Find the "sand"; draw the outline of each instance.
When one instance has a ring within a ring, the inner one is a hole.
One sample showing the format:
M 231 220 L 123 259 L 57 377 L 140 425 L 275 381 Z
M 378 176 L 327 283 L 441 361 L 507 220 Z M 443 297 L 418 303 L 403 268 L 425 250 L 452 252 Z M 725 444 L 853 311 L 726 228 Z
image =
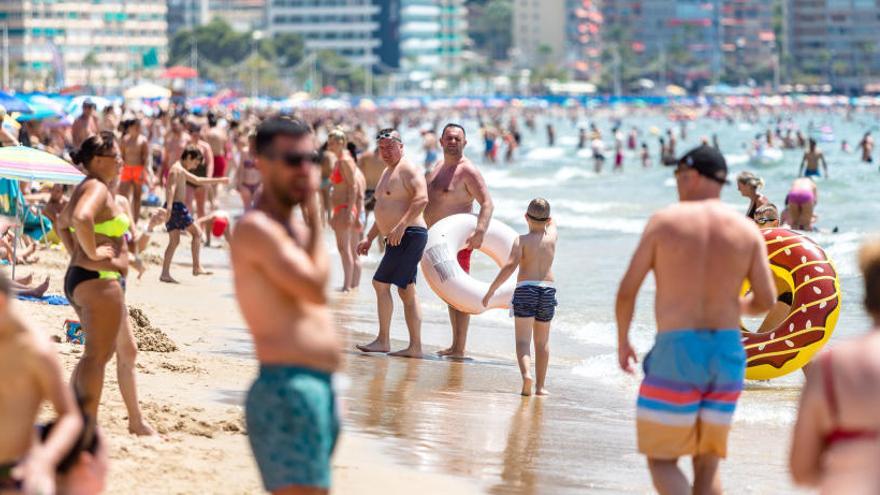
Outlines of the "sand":
M 247 494 L 263 492 L 247 440 L 242 401 L 257 369 L 250 342 L 233 296 L 225 252 L 215 248 L 204 251 L 207 268 L 216 274 L 209 277 L 191 277 L 187 249 L 180 249 L 172 273 L 181 283 L 175 286 L 158 282 L 159 268 L 152 263 L 142 280 L 129 279 L 127 297 L 139 349 L 137 369 L 140 400 L 147 421 L 159 432 L 155 437 L 136 437 L 127 432 L 127 414 L 119 392 L 115 374 L 115 360 L 108 365 L 99 419 L 109 447 L 110 465 L 107 494 L 202 494 L 206 493 Z M 391 447 L 348 421 L 334 460 L 334 493 L 367 494 L 409 493 L 417 485 L 422 493 L 478 493 L 471 482 L 400 464 L 382 453 Z M 28 322 L 55 342 L 66 372 L 70 372 L 82 353 L 82 346 L 64 342 L 63 321 L 77 318 L 71 307 L 18 301 L 13 306 Z M 49 294 L 61 294 L 67 257 L 61 250 L 43 250 L 39 265 L 18 267 L 17 276 L 33 273 L 35 281 L 51 275 Z M 164 245 L 152 244 L 146 259 L 156 261 Z M 164 235 L 158 234 L 157 241 L 165 243 Z

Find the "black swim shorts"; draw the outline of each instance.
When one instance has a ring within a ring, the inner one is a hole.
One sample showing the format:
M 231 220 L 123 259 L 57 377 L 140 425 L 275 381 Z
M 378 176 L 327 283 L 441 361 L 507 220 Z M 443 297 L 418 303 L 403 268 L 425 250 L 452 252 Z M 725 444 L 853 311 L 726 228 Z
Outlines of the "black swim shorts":
M 387 243 L 385 254 L 376 271 L 373 279 L 378 282 L 395 285 L 400 288 L 404 289 L 415 282 L 418 271 L 418 266 L 427 242 L 428 232 L 425 227 L 407 227 L 399 245 L 393 246 Z

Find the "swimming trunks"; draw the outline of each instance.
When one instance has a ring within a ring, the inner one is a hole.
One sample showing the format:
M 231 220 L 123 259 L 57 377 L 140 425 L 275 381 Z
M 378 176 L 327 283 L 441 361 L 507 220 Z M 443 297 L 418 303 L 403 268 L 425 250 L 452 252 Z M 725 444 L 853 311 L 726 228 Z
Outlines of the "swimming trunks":
M 266 491 L 275 491 L 285 487 L 296 485 L 329 489 L 331 479 L 331 458 L 340 429 L 334 393 L 329 373 L 296 366 L 276 365 L 261 365 L 258 377 L 249 390 L 245 403 L 248 437 Z
M 427 168 L 431 167 L 437 160 L 438 154 L 436 150 L 430 150 L 426 152 L 424 167 Z
M 226 172 L 227 166 L 227 160 L 225 156 L 221 155 L 214 155 L 214 161 L 213 178 L 219 178 L 224 177 Z
M 427 229 L 423 227 L 407 227 L 398 246 L 393 246 L 386 241 L 386 251 L 374 275 L 373 280 L 383 283 L 395 285 L 400 288 L 405 289 L 411 284 L 415 283 L 418 270 L 418 265 L 422 257 L 424 249 L 427 243 L 428 233 Z
M 457 253 L 457 260 L 459 264 L 464 271 L 469 274 L 471 269 L 471 259 L 473 251 L 472 249 L 463 249 Z
M 555 312 L 555 308 L 558 303 L 556 297 L 556 290 L 552 282 L 534 281 L 522 281 L 517 284 L 512 301 L 512 312 L 515 317 L 520 318 L 534 318 L 539 322 L 550 322 L 554 318 Z
M 140 165 L 129 165 L 125 164 L 120 174 L 120 182 L 125 183 L 129 182 L 138 185 L 142 185 L 144 182 L 144 166 Z
M 365 196 L 364 205 L 365 211 L 374 211 L 376 203 L 375 190 L 373 189 L 365 189 Z
M 654 347 L 644 359 L 645 377 L 640 387 L 637 405 L 637 434 L 639 451 L 652 459 L 672 460 L 682 456 L 710 454 L 723 458 L 727 455 L 727 439 L 734 412 L 744 381 L 746 358 L 739 329 L 719 330 L 682 330 L 657 333 Z
M 820 177 L 821 175 L 820 171 L 817 169 L 806 169 L 804 175 L 806 177 Z
M 786 204 L 790 203 L 798 205 L 804 205 L 809 203 L 813 203 L 815 199 L 812 191 L 805 189 L 794 189 L 787 194 L 786 200 Z
M 193 219 L 186 205 L 181 202 L 173 202 L 169 219 L 166 223 L 166 231 L 179 230 L 184 230 L 193 224 Z M 163 207 L 167 208 L 167 204 Z

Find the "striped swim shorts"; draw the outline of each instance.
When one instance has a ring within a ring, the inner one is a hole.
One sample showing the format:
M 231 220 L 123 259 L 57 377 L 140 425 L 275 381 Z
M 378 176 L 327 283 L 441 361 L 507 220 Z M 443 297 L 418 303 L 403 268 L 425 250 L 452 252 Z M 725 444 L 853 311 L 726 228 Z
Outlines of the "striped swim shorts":
M 534 318 L 539 322 L 551 322 L 555 315 L 555 309 L 557 305 L 556 292 L 552 282 L 528 281 L 522 281 L 517 284 L 511 304 L 513 316 L 520 318 Z
M 637 405 L 637 434 L 639 451 L 651 459 L 670 460 L 683 456 L 710 454 L 723 458 L 727 455 L 727 439 L 737 401 L 742 390 L 745 372 L 746 356 L 739 329 L 721 330 L 685 330 L 662 332 L 657 335 L 654 347 L 644 359 L 645 377 L 640 387 Z

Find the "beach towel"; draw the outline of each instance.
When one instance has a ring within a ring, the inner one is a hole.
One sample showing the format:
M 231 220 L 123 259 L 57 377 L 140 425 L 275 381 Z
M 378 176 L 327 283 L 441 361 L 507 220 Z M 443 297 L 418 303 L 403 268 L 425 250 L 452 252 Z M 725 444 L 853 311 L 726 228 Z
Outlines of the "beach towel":
M 66 297 L 59 295 L 45 295 L 39 298 L 38 297 L 22 295 L 17 295 L 17 299 L 24 301 L 33 302 L 39 302 L 51 305 L 71 305 Z

